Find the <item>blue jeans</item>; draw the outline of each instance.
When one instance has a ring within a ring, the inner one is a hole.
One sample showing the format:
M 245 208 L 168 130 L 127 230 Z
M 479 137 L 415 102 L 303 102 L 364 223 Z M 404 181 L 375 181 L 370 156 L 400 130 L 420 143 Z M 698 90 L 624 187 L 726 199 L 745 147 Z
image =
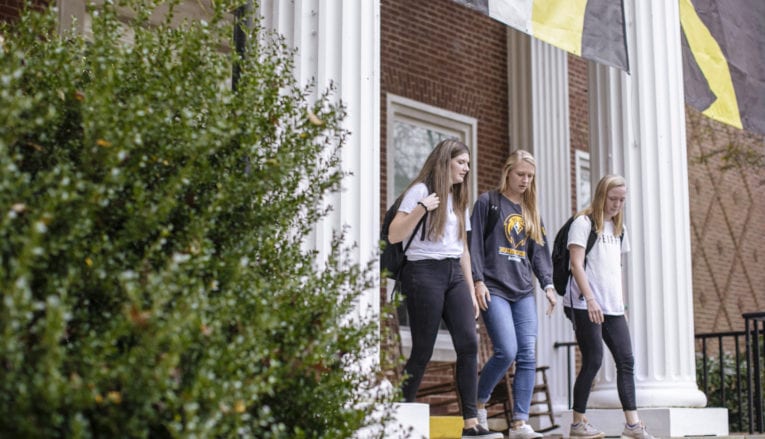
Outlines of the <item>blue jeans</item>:
M 529 295 L 515 302 L 511 302 L 501 297 L 492 294 L 488 309 L 481 312 L 489 336 L 493 345 L 493 355 L 484 366 L 480 374 L 478 386 L 478 401 L 482 403 L 488 401 L 493 390 L 514 361 L 516 362 L 515 375 L 512 386 L 513 400 L 513 420 L 528 420 L 531 400 L 536 377 L 536 365 L 535 350 L 538 322 L 534 295 Z

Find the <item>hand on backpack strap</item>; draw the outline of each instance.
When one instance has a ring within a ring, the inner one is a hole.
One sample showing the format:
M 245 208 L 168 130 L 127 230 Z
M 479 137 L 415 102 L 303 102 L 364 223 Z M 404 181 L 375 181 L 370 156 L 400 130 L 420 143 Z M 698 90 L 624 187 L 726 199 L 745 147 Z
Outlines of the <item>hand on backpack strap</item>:
M 440 204 L 440 200 L 437 194 L 433 192 L 419 201 L 418 204 L 421 204 L 428 212 L 437 209 Z

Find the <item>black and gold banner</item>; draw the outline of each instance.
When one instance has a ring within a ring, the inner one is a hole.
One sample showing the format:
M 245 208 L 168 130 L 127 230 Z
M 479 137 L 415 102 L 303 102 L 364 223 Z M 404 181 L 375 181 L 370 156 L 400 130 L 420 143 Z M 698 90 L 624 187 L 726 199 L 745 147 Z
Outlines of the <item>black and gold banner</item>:
M 682 32 L 685 96 L 687 103 L 709 117 L 733 126 L 765 135 L 765 0 L 679 0 Z
M 477 10 L 507 25 L 559 48 L 587 59 L 615 67 L 625 71 L 629 70 L 625 33 L 623 4 L 621 0 L 454 0 L 457 2 Z
M 678 0 L 682 33 L 685 98 L 687 103 L 709 117 L 727 124 L 765 135 L 765 0 Z M 623 0 L 453 0 L 479 11 L 511 27 L 573 54 L 629 72 Z

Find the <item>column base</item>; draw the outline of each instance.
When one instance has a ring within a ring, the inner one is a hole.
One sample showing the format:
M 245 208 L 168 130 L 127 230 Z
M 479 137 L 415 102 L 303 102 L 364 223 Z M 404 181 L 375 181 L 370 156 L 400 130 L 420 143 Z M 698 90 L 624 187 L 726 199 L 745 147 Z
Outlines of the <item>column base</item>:
M 396 403 L 392 405 L 391 418 L 385 425 L 384 438 L 430 438 L 430 409 L 428 404 L 418 403 Z M 361 439 L 364 435 L 356 436 Z
M 729 436 L 728 419 L 728 410 L 724 408 L 672 408 L 652 408 L 638 409 L 639 416 L 646 426 L 649 433 L 656 437 L 668 438 L 673 437 L 698 436 Z M 608 436 L 619 436 L 623 430 L 625 421 L 622 409 L 592 409 L 586 411 L 586 416 L 589 422 Z M 567 436 L 572 419 L 572 410 L 567 410 L 561 414 L 562 435 Z
M 683 383 L 636 383 L 636 400 L 638 407 L 651 408 L 655 407 L 662 408 L 670 407 L 687 408 L 706 408 L 707 400 L 706 395 L 698 389 L 695 382 Z M 615 383 L 596 385 L 590 394 L 587 404 L 587 408 L 608 409 L 622 409 Z

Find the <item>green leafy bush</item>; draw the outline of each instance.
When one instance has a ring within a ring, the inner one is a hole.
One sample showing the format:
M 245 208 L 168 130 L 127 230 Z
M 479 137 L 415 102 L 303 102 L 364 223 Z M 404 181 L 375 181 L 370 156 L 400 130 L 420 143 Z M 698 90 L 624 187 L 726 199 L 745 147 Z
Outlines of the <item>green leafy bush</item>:
M 747 374 L 746 351 L 740 351 L 738 363 L 733 353 L 723 353 L 722 362 L 719 356 L 708 356 L 706 360 L 707 380 L 704 380 L 704 360 L 702 355 L 697 352 L 696 359 L 696 376 L 699 387 L 707 395 L 707 407 L 722 407 L 728 409 L 728 420 L 731 431 L 749 432 L 750 408 L 748 404 L 748 394 L 750 386 L 747 380 Z M 765 382 L 765 365 L 761 364 L 761 382 Z M 751 410 L 756 410 L 757 405 L 754 401 Z M 758 360 L 762 363 L 762 357 Z M 751 378 L 754 383 L 754 375 Z
M 340 126 L 345 113 L 326 90 L 316 99 L 293 79 L 292 52 L 256 25 L 249 30 L 244 59 L 231 49 L 232 7 L 217 2 L 208 20 L 171 25 L 173 8 L 160 20 L 151 4 L 106 4 L 90 11 L 92 30 L 87 39 L 70 32 L 58 34 L 55 11 L 25 13 L 21 21 L 0 31 L 0 246 L 0 437 L 348 437 L 368 422 L 373 400 L 391 399 L 379 384 L 379 370 L 373 365 L 363 367 L 378 346 L 377 323 L 358 316 L 354 306 L 361 292 L 373 286 L 371 267 L 354 264 L 342 236 L 335 237 L 329 257 L 321 258 L 303 243 L 315 224 L 326 214 L 321 199 L 340 184 L 339 153 L 347 134 Z M 233 64 L 241 69 L 235 92 L 230 84 Z

